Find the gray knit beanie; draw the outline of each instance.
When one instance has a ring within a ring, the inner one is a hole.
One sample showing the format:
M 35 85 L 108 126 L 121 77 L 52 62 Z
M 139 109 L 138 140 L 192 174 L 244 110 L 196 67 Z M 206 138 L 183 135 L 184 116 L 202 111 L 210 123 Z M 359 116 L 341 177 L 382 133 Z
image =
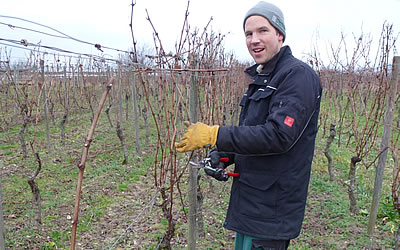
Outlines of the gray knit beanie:
M 264 2 L 265 1 L 260 1 L 246 13 L 243 24 L 243 28 L 245 27 L 245 23 L 248 17 L 255 15 L 257 15 L 265 17 L 283 36 L 283 41 L 285 40 L 286 36 L 284 21 L 284 17 L 282 11 L 276 6 L 270 3 Z

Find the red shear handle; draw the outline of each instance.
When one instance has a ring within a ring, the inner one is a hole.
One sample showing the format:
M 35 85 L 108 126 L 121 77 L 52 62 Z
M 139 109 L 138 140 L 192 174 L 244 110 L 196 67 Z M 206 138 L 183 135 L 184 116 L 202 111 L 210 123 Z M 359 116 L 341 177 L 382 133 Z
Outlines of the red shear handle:
M 235 173 L 227 172 L 228 176 L 237 177 L 241 176 L 240 175 L 240 173 Z
M 240 173 L 233 173 L 225 171 L 223 172 L 225 172 L 229 175 L 227 176 L 238 177 L 240 176 Z M 229 158 L 227 157 L 223 157 L 218 160 L 221 162 L 225 162 L 225 163 L 229 162 Z
M 225 162 L 225 163 L 229 162 L 229 158 L 227 157 L 223 157 L 218 160 L 221 162 Z

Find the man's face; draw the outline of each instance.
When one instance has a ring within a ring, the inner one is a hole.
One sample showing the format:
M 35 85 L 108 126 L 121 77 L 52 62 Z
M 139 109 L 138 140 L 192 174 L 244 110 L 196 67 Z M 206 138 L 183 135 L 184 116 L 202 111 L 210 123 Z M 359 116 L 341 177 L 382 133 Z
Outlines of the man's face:
M 246 44 L 249 52 L 257 64 L 263 64 L 267 62 L 275 55 L 279 52 L 282 46 L 283 42 L 283 35 L 278 32 L 269 22 L 267 19 L 261 16 L 254 15 L 248 18 L 245 23 L 245 28 Z

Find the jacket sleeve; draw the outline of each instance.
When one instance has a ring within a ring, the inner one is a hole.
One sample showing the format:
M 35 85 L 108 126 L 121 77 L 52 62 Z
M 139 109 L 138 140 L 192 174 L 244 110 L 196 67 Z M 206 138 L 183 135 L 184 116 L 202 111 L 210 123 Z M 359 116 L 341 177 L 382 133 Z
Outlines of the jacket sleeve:
M 319 108 L 320 98 L 322 90 L 319 79 L 313 70 L 303 65 L 298 65 L 281 76 L 279 86 L 276 91 L 271 97 L 269 108 L 266 107 L 265 112 L 269 112 L 266 120 L 264 124 L 253 126 L 228 126 L 220 127 L 217 139 L 217 146 L 220 151 L 246 155 L 271 155 L 284 153 L 290 150 L 306 129 L 313 115 Z

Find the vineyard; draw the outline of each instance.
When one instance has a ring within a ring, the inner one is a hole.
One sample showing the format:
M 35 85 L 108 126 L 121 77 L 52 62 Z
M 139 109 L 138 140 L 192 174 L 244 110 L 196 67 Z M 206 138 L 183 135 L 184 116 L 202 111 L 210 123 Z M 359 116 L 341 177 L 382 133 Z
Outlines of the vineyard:
M 179 155 L 173 145 L 184 132 L 184 121 L 230 126 L 237 124 L 240 110 L 239 103 L 250 81 L 243 72 L 247 66 L 223 50 L 224 36 L 205 29 L 201 32 L 183 30 L 175 55 L 165 53 L 160 39 L 155 36 L 155 57 L 134 52 L 117 61 L 100 60 L 96 58 L 77 58 L 67 60 L 33 51 L 23 64 L 13 65 L 6 50 L 0 52 L 0 134 L 1 228 L 4 232 L 4 241 L 6 249 L 60 249 L 69 248 L 88 249 L 184 249 L 231 249 L 235 235 L 222 227 L 229 198 L 230 182 L 220 183 L 188 165 L 190 160 L 198 160 L 206 157 L 207 149 Z M 348 51 L 344 37 L 338 46 L 332 49 L 329 62 L 323 62 L 317 48 L 310 51 L 307 61 L 319 75 L 324 89 L 319 122 L 319 126 L 308 201 L 303 229 L 299 238 L 292 240 L 291 247 L 298 249 L 320 248 L 367 249 L 397 248 L 400 243 L 399 230 L 400 220 L 399 185 L 400 125 L 398 83 L 399 57 L 392 57 L 396 40 L 391 25 L 383 24 L 377 55 L 370 55 L 371 43 L 363 34 L 356 38 L 353 51 Z

